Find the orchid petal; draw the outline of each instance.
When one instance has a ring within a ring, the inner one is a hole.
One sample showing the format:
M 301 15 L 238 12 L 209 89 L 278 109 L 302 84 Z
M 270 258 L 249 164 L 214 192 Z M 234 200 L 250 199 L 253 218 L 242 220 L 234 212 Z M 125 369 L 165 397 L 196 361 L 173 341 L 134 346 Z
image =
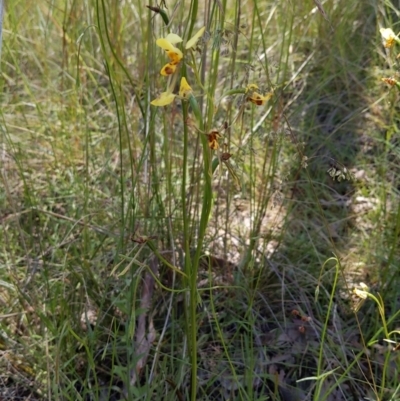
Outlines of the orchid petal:
M 176 44 L 182 42 L 183 40 L 180 36 L 176 34 L 170 33 L 170 35 L 169 33 L 165 39 L 172 44 Z
M 182 77 L 180 85 L 179 96 L 182 98 L 187 98 L 191 95 L 193 91 L 189 84 L 188 83 L 185 77 Z
M 178 49 L 176 47 L 174 51 L 167 51 L 167 54 L 171 61 L 170 63 L 175 65 L 179 63 L 182 60 L 183 56 L 182 52 Z
M 251 84 L 247 85 L 246 89 L 246 93 L 250 91 L 255 91 L 253 90 L 259 89 L 257 85 L 255 84 Z
M 196 46 L 197 43 L 200 38 L 201 38 L 205 31 L 205 27 L 202 27 L 186 44 L 185 49 L 190 49 Z
M 160 74 L 164 76 L 169 76 L 175 73 L 177 66 L 176 64 L 168 63 L 161 69 Z
M 259 92 L 254 92 L 246 99 L 253 103 L 259 106 L 262 105 L 264 105 L 273 95 L 272 91 L 268 93 L 264 96 L 258 93 Z
M 157 106 L 162 107 L 170 104 L 174 101 L 175 97 L 175 96 L 173 93 L 169 92 L 162 92 L 158 98 L 154 99 L 151 103 L 153 106 Z
M 171 42 L 164 38 L 160 38 L 156 40 L 156 44 L 163 49 L 169 51 L 173 51 L 176 49 Z

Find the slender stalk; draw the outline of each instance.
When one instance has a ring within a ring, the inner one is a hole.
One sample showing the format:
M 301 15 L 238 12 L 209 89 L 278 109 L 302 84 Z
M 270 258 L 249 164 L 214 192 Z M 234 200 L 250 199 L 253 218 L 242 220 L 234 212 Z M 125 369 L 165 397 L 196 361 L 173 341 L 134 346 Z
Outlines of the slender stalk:
M 191 366 L 191 399 L 195 401 L 197 394 L 197 305 L 198 301 L 197 286 L 197 279 L 198 269 L 204 238 L 210 215 L 212 201 L 211 182 L 212 175 L 210 162 L 211 158 L 210 151 L 206 137 L 201 135 L 203 151 L 203 164 L 204 180 L 203 199 L 198 236 L 195 255 L 192 261 L 189 261 L 190 257 L 190 252 L 186 249 L 185 262 L 190 264 L 186 268 L 190 268 L 189 282 L 190 292 L 190 308 Z M 198 9 L 198 0 L 192 0 L 190 10 L 190 26 L 188 30 L 188 37 L 191 37 L 197 17 Z M 202 118 L 197 103 L 192 97 L 190 103 L 200 125 L 200 130 L 203 130 Z M 187 142 L 185 142 L 184 159 L 184 165 L 187 166 Z M 185 125 L 184 132 L 184 141 L 188 139 L 187 127 Z M 187 116 L 187 107 L 184 108 L 184 121 L 186 121 Z M 186 237 L 189 232 L 189 226 L 185 231 Z M 187 248 L 188 245 L 188 239 L 184 241 Z M 182 193 L 182 201 L 186 195 Z
M 181 194 L 183 227 L 184 239 L 184 251 L 185 253 L 184 260 L 185 271 L 187 278 L 185 287 L 189 287 L 189 291 L 192 291 L 191 283 L 192 281 L 192 263 L 190 253 L 190 215 L 186 213 L 187 207 L 186 197 L 187 183 L 188 157 L 188 128 L 186 124 L 184 124 L 184 129 L 183 140 L 184 144 L 183 149 L 183 164 L 182 179 Z M 196 339 L 190 335 L 190 328 L 188 323 L 190 322 L 190 326 L 193 326 L 193 320 L 191 315 L 186 317 L 186 331 L 189 338 L 189 343 L 191 351 L 196 345 Z M 188 115 L 188 105 L 183 101 L 183 118 L 186 119 Z M 189 296 L 189 312 L 191 309 L 190 307 L 191 301 Z M 193 356 L 190 357 L 193 364 Z M 187 314 L 187 309 L 185 309 L 185 313 Z
M 3 18 L 4 4 L 4 0 L 0 0 L 0 61 L 1 59 L 2 41 L 2 34 Z
M 327 311 L 328 311 L 322 331 L 321 337 L 319 354 L 317 368 L 317 378 L 324 377 L 322 374 L 324 358 L 323 357 L 324 351 L 325 339 L 327 335 L 327 330 L 329 322 L 330 313 L 333 309 L 333 300 L 336 293 L 336 289 L 341 268 L 339 259 L 335 256 L 336 257 L 329 258 L 324 264 L 323 269 L 330 261 L 334 261 L 336 264 L 335 268 L 336 270 L 330 297 Z M 316 391 L 315 389 L 314 399 L 318 400 L 320 396 L 323 380 L 320 379 L 317 384 Z
M 208 223 L 212 205 L 212 198 L 211 179 L 212 175 L 211 166 L 211 155 L 207 140 L 205 135 L 201 135 L 201 139 L 203 151 L 203 168 L 204 176 L 203 199 L 198 237 L 195 255 L 192 262 L 190 259 L 190 252 L 186 249 L 185 262 L 190 264 L 186 267 L 189 278 L 189 285 L 190 297 L 189 301 L 190 317 L 191 357 L 192 372 L 191 389 L 191 399 L 196 399 L 197 383 L 197 315 L 196 311 L 198 302 L 197 281 L 198 268 L 204 239 Z M 190 103 L 193 113 L 197 119 L 201 132 L 204 128 L 201 113 L 198 105 L 194 97 L 190 97 Z M 188 110 L 187 105 L 183 105 L 184 119 L 187 118 Z M 187 127 L 185 124 L 184 129 L 184 141 L 187 140 Z M 185 141 L 184 161 L 188 145 Z M 188 240 L 185 240 L 185 246 L 188 247 Z M 186 228 L 185 234 L 189 232 L 189 227 Z M 182 193 L 182 200 L 184 197 L 184 193 Z

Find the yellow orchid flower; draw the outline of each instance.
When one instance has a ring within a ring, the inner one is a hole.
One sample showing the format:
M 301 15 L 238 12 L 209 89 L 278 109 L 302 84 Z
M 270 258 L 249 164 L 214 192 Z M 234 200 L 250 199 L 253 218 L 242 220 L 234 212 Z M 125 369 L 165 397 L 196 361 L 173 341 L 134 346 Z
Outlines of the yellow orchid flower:
M 388 28 L 381 28 L 380 31 L 382 38 L 384 42 L 384 47 L 389 48 L 393 47 L 394 43 L 396 42 L 400 43 L 400 39 L 395 34 L 392 29 Z
M 181 50 L 174 46 L 174 44 L 182 42 L 182 38 L 175 34 L 168 34 L 166 38 L 161 38 L 157 39 L 156 44 L 160 47 L 166 51 L 167 55 L 170 59 L 172 64 L 178 64 L 183 57 L 183 54 Z
M 184 41 L 180 36 L 176 34 L 170 33 L 165 38 L 161 38 L 157 39 L 156 44 L 160 47 L 165 50 L 170 62 L 168 63 L 161 69 L 160 74 L 164 76 L 169 76 L 175 73 L 178 65 L 183 58 L 183 54 L 181 50 L 173 45 Z M 184 49 L 189 49 L 195 46 L 200 38 L 204 33 L 206 27 L 202 27 L 187 43 Z
M 258 88 L 259 87 L 255 84 L 249 84 L 246 89 L 247 99 L 249 101 L 259 106 L 264 104 L 273 96 L 273 92 L 270 92 L 265 95 L 261 95 L 261 94 L 257 92 Z
M 176 95 L 172 93 L 174 85 L 173 83 L 168 89 L 166 92 L 162 92 L 159 96 L 159 97 L 155 99 L 150 103 L 154 106 L 157 106 L 162 107 L 171 104 L 174 100 L 176 96 Z M 182 99 L 188 99 L 192 93 L 193 91 L 192 89 L 188 83 L 185 77 L 182 77 L 181 80 L 179 92 L 179 97 Z
M 272 93 L 268 93 L 264 96 L 256 92 L 254 92 L 246 99 L 253 103 L 259 106 L 262 105 L 264 105 L 273 95 Z
M 174 44 L 182 42 L 182 38 L 175 34 L 168 34 L 166 38 L 161 38 L 157 39 L 156 44 L 160 47 L 165 50 L 167 55 L 170 60 L 170 62 L 163 67 L 160 72 L 162 76 L 168 76 L 174 74 L 176 70 L 177 66 L 182 59 L 183 58 L 183 54 L 181 50 L 174 46 Z

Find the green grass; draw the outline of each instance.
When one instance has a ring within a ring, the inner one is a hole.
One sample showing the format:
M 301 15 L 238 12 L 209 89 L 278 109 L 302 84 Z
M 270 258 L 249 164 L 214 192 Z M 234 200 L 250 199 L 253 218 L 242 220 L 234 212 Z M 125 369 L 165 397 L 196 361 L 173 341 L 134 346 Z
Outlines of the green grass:
M 378 30 L 383 26 L 398 31 L 397 5 L 388 1 L 270 1 L 168 2 L 147 8 L 141 1 L 67 0 L 12 1 L 5 9 L 1 67 L 0 304 L 0 399 L 97 400 L 141 399 L 164 400 L 400 400 L 398 347 L 399 339 L 399 269 L 400 199 L 398 91 L 380 80 L 397 76 L 396 48 L 384 49 Z M 173 77 L 160 76 L 160 69 L 170 60 L 155 41 L 171 32 L 181 35 L 185 42 L 203 26 L 207 28 L 194 53 L 177 44 L 184 54 Z M 185 101 L 177 97 L 166 107 L 150 105 L 175 80 L 175 95 L 183 75 L 194 91 Z M 261 106 L 247 100 L 256 93 L 273 95 Z M 218 131 L 219 150 L 210 149 L 211 131 Z M 260 88 L 245 92 L 250 83 Z

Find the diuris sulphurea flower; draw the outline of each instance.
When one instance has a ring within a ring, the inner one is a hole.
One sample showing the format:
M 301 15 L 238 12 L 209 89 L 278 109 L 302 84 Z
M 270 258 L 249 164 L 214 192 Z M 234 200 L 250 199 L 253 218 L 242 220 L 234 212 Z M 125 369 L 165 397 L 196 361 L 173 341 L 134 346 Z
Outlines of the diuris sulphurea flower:
M 246 92 L 247 100 L 259 106 L 264 104 L 273 96 L 273 92 L 270 92 L 265 95 L 261 95 L 261 94 L 257 92 L 258 88 L 259 87 L 255 84 L 249 84 L 246 89 Z
M 157 39 L 156 44 L 163 49 L 164 49 L 170 61 L 161 69 L 160 74 L 164 76 L 169 76 L 175 73 L 178 65 L 183 58 L 183 54 L 181 50 L 174 45 L 182 42 L 183 40 L 180 36 L 176 34 L 170 33 L 165 38 L 161 38 Z M 196 46 L 198 41 L 204 33 L 206 27 L 202 27 L 186 44 L 184 49 L 188 50 Z
M 152 101 L 151 103 L 153 106 L 157 106 L 161 107 L 166 106 L 172 103 L 174 100 L 176 96 L 173 92 L 174 83 L 167 90 L 166 92 L 162 92 L 159 96 L 159 97 Z M 191 95 L 193 91 L 192 90 L 185 77 L 182 77 L 180 85 L 179 93 L 179 97 L 183 99 L 188 99 Z
M 161 70 L 161 75 L 166 76 L 172 75 L 176 70 L 177 66 L 182 59 L 183 55 L 182 51 L 178 48 L 173 45 L 182 42 L 182 38 L 175 34 L 168 34 L 166 38 L 161 38 L 157 39 L 156 44 L 160 47 L 165 50 L 167 55 L 170 60 L 170 62 L 165 65 Z

